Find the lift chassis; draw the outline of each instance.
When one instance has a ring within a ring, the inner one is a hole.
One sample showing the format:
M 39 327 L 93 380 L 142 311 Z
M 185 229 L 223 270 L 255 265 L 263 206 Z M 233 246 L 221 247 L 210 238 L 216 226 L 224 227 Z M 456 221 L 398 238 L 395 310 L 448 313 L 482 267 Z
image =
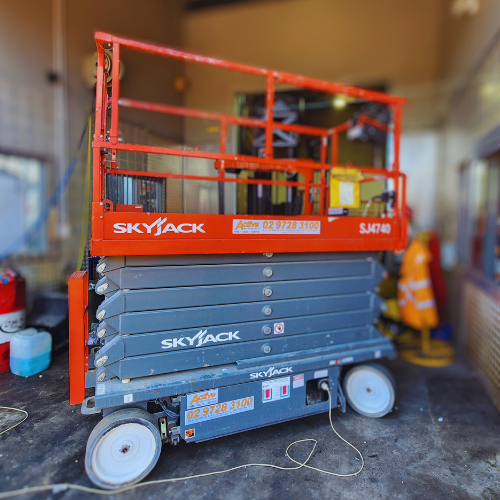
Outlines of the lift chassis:
M 86 271 L 76 271 L 70 279 L 70 404 L 81 404 L 83 414 L 103 413 L 103 419 L 89 436 L 85 468 L 93 483 L 112 490 L 141 480 L 152 470 L 158 459 L 162 443 L 197 442 L 326 411 L 330 405 L 346 412 L 346 401 L 361 414 L 378 418 L 390 411 L 394 403 L 394 382 L 388 370 L 373 361 L 393 355 L 395 347 L 375 327 L 383 304 L 375 291 L 385 272 L 376 255 L 379 250 L 401 250 L 406 246 L 405 177 L 399 170 L 399 145 L 402 99 L 378 92 L 198 56 L 97 32 L 98 55 L 95 124 L 93 140 L 93 190 L 91 256 L 100 259 Z M 275 84 L 285 84 L 332 95 L 341 94 L 388 107 L 392 116 L 390 124 L 361 114 L 357 124 L 378 128 L 392 136 L 392 163 L 387 168 L 355 167 L 358 183 L 381 183 L 386 194 L 375 215 L 370 209 L 374 196 L 358 212 L 339 217 L 329 202 L 334 181 L 331 172 L 344 168 L 337 181 L 348 185 L 353 166 L 338 164 L 339 139 L 352 123 L 341 123 L 329 129 L 274 121 Z M 266 119 L 235 116 L 119 98 L 120 51 L 121 47 L 264 77 L 266 92 Z M 220 122 L 219 153 L 132 144 L 118 140 L 119 106 Z M 286 189 L 300 195 L 300 211 L 245 213 L 227 207 L 225 191 L 239 185 Z M 126 170 L 120 166 L 120 152 L 210 161 L 213 175 Z M 167 185 L 187 181 L 217 186 L 218 212 L 170 210 Z M 278 130 L 320 137 L 320 162 L 305 158 L 275 158 L 272 135 Z M 227 154 L 228 125 L 264 130 L 266 144 L 258 156 Z M 331 402 L 323 384 L 330 388 Z

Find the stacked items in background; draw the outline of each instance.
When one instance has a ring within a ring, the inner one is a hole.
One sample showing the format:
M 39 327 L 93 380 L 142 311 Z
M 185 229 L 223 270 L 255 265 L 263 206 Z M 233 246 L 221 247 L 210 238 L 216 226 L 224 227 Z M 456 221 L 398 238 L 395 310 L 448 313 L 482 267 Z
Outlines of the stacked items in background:
M 19 331 L 25 329 L 26 313 L 26 286 L 24 278 L 14 271 L 8 270 L 2 275 L 0 275 L 0 373 L 9 370 L 10 362 L 10 343 L 14 334 Z
M 403 256 L 396 287 L 396 280 L 386 283 L 381 294 L 386 300 L 386 311 L 381 329 L 396 342 L 401 357 L 412 363 L 424 366 L 446 366 L 453 362 L 455 350 L 446 341 L 451 339 L 451 328 L 446 321 L 446 312 L 447 292 L 441 265 L 440 242 L 435 232 L 421 231 L 415 235 Z
M 8 269 L 0 277 L 0 373 L 11 370 L 14 374 L 22 376 L 30 376 L 45 370 L 50 364 L 52 345 L 51 335 L 45 331 L 38 331 L 34 328 L 26 328 L 26 284 L 24 278 L 15 271 Z

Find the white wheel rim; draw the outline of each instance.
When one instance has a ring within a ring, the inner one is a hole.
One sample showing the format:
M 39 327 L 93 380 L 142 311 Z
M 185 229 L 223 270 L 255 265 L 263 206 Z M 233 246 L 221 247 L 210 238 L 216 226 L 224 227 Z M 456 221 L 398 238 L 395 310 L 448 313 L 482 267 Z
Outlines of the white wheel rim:
M 125 423 L 114 428 L 101 437 L 93 452 L 91 461 L 93 473 L 103 482 L 114 485 L 123 484 L 136 479 L 147 470 L 154 459 L 157 445 L 154 434 L 144 425 L 137 423 Z
M 394 391 L 391 383 L 383 374 L 376 370 L 360 367 L 349 375 L 346 386 L 346 391 L 353 406 L 366 414 L 371 414 L 375 415 L 381 413 L 386 412 L 392 407 L 394 400 Z

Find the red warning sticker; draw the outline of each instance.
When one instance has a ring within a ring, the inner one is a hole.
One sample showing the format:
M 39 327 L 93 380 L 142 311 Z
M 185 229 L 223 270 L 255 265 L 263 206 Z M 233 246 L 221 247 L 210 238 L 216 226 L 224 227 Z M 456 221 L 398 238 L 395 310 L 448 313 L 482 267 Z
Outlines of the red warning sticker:
M 284 333 L 284 327 L 285 329 L 284 322 L 274 323 L 274 334 L 280 334 Z
M 299 388 L 304 386 L 304 374 L 300 374 L 298 375 L 294 375 L 293 378 L 293 388 Z

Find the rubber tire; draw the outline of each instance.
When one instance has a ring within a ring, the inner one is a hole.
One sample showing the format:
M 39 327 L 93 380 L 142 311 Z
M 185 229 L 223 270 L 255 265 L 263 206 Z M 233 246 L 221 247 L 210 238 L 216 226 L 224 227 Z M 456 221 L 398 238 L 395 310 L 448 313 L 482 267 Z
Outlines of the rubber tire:
M 88 439 L 87 443 L 85 461 L 85 469 L 90 480 L 97 486 L 101 488 L 110 490 L 117 489 L 138 483 L 149 474 L 156 464 L 160 455 L 162 443 L 156 420 L 149 413 L 144 410 L 133 408 L 129 408 L 116 411 L 108 415 L 99 422 L 93 430 Z M 145 426 L 152 432 L 156 446 L 154 457 L 151 462 L 145 470 L 132 480 L 117 484 L 102 481 L 95 473 L 92 469 L 92 456 L 100 440 L 111 430 L 125 423 L 138 423 Z
M 384 416 L 391 411 L 395 401 L 396 387 L 394 378 L 388 369 L 378 363 L 371 362 L 368 363 L 357 365 L 349 370 L 344 377 L 343 384 L 343 390 L 347 401 L 351 407 L 358 413 L 364 416 L 372 418 L 379 418 Z M 389 389 L 390 397 L 389 403 L 381 410 L 377 412 L 368 412 L 362 409 L 354 402 L 350 393 L 349 384 L 349 379 L 360 371 L 365 371 L 370 372 L 386 383 L 387 388 Z

